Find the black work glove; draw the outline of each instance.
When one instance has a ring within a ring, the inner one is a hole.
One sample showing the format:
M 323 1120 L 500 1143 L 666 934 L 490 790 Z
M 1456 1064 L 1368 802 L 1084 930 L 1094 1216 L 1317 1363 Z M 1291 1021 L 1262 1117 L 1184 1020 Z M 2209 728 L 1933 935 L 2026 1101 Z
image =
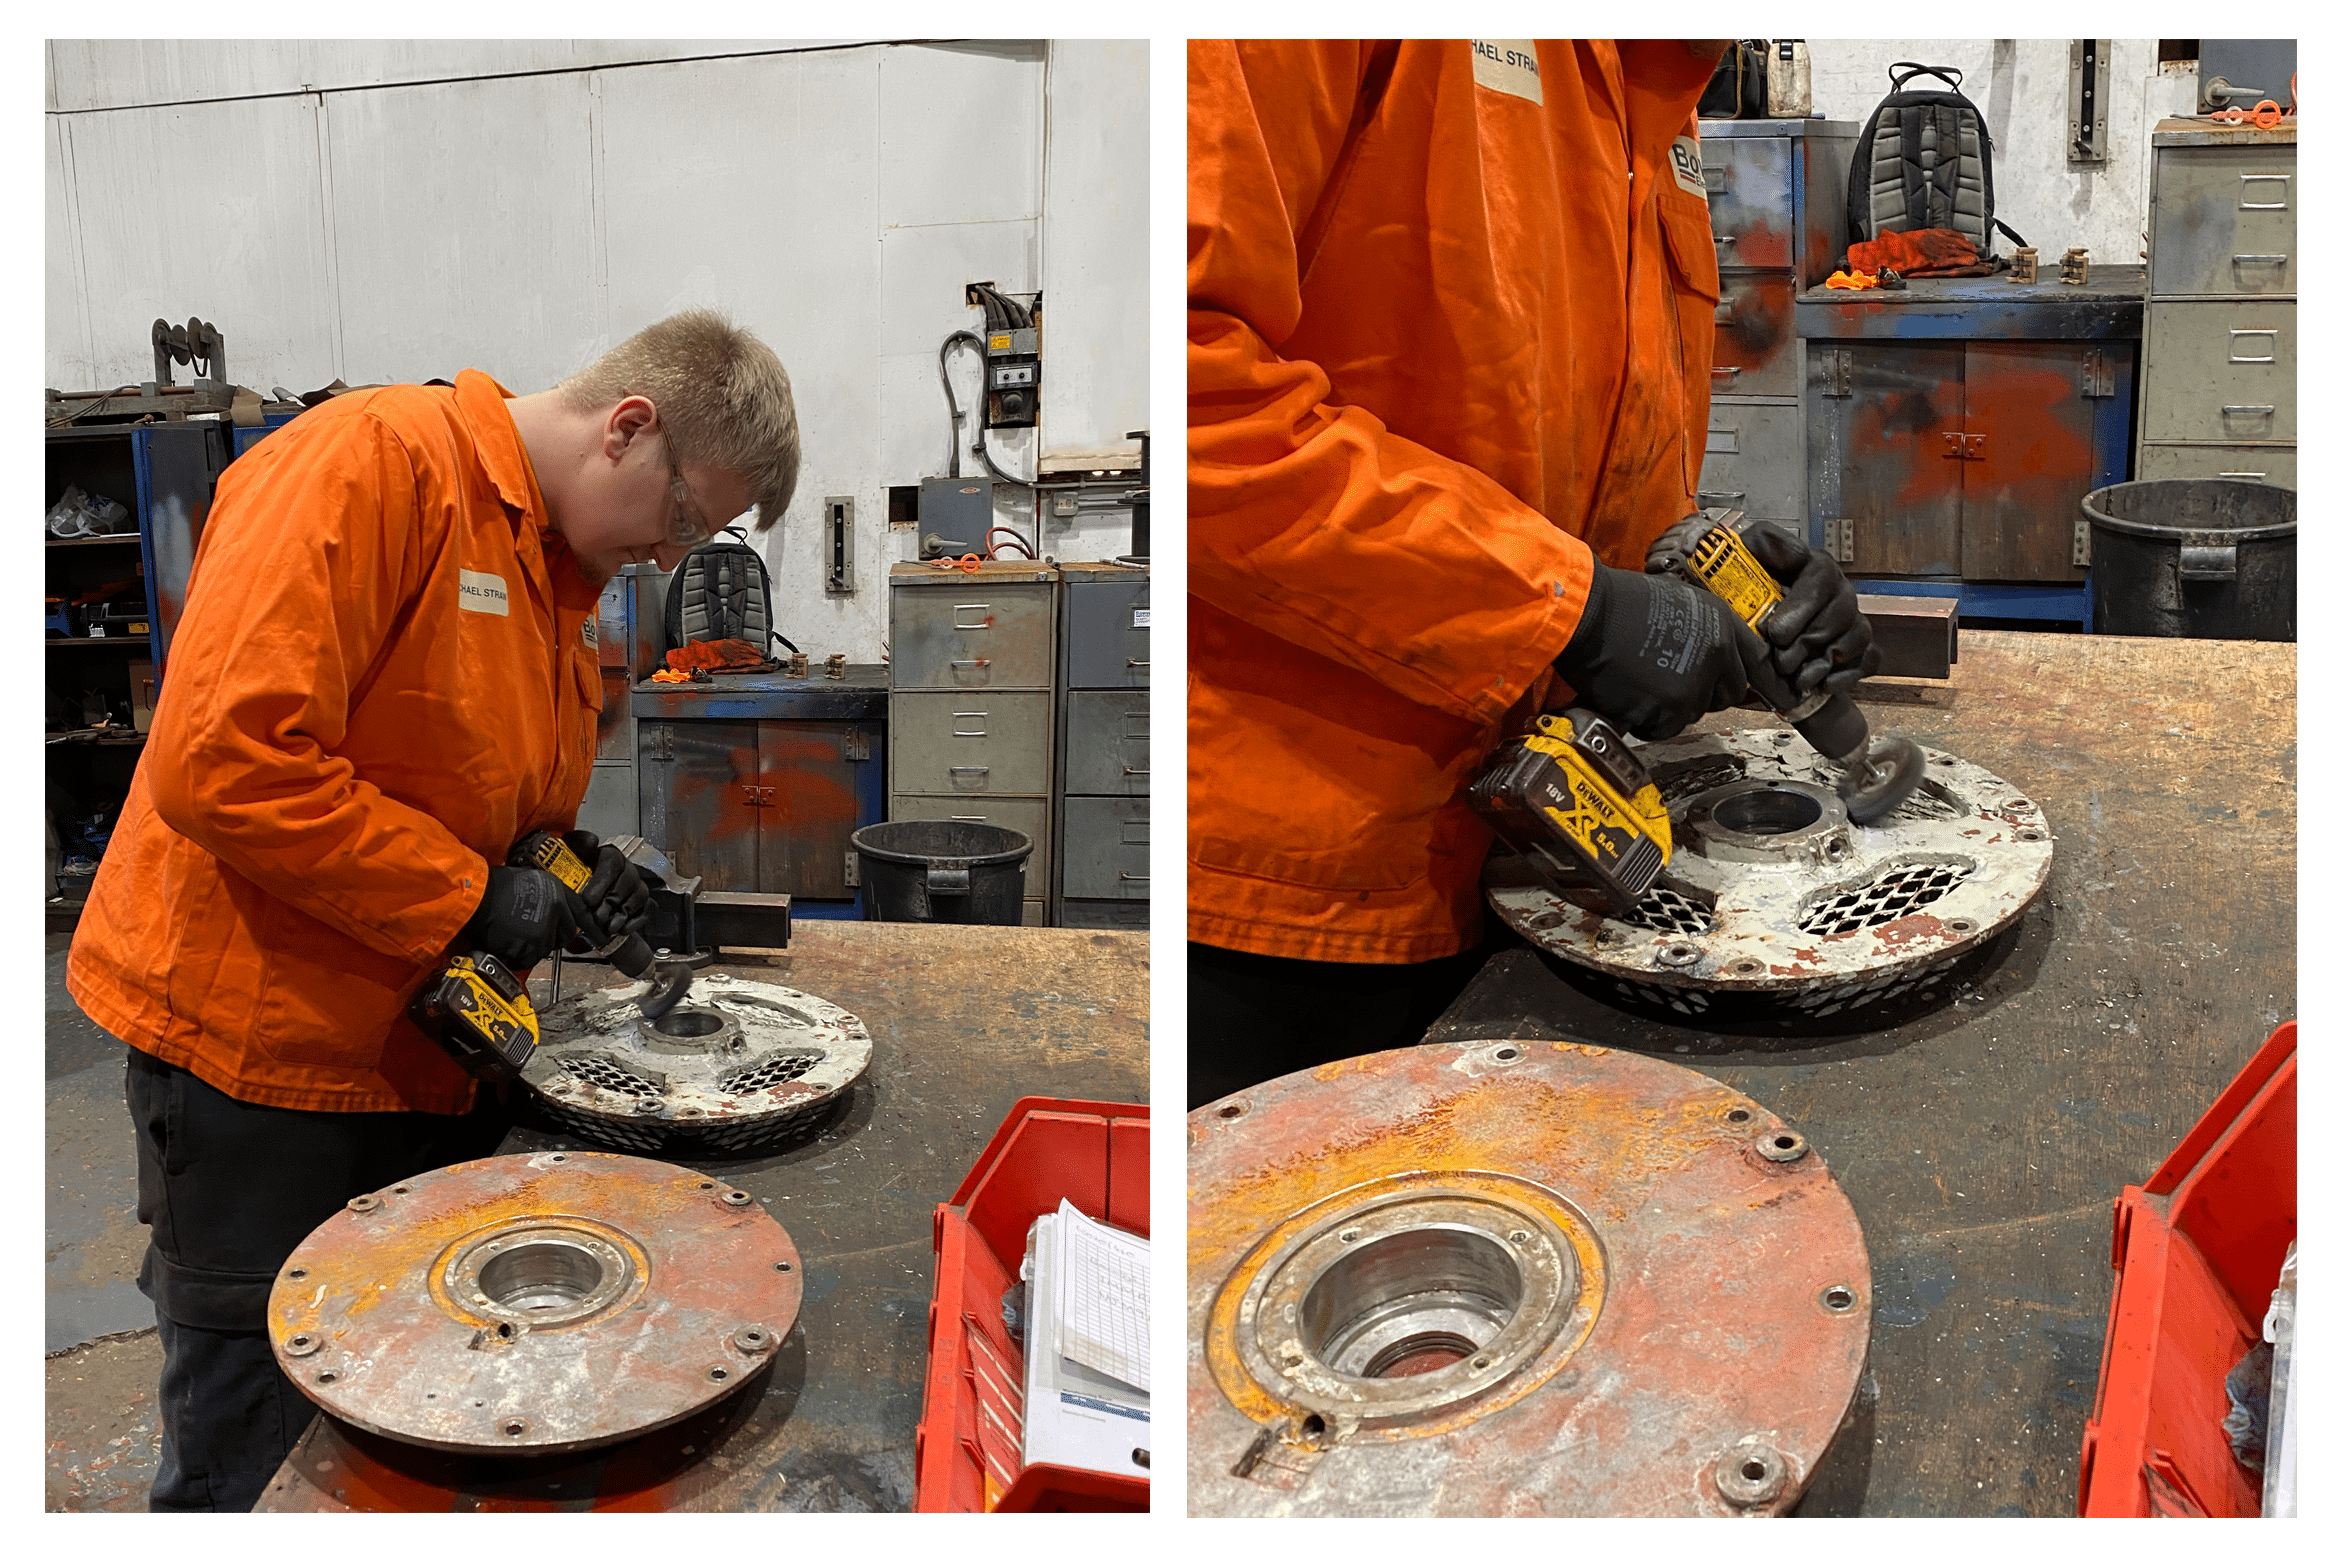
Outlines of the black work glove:
M 649 922 L 649 889 L 636 868 L 617 847 L 603 843 L 593 832 L 578 828 L 562 835 L 565 843 L 590 869 L 590 877 L 578 896 L 586 911 L 588 938 L 599 946 L 640 930 Z
M 561 946 L 581 927 L 584 909 L 577 896 L 552 873 L 532 867 L 493 866 L 489 871 L 487 888 L 480 905 L 461 931 L 476 949 L 489 951 L 516 974 L 524 973 Z
M 1755 556 L 1786 588 L 1785 597 L 1766 620 L 1763 635 L 1773 648 L 1774 665 L 1791 683 L 1795 694 L 1804 697 L 1820 686 L 1830 695 L 1845 695 L 1864 677 L 1879 670 L 1883 658 L 1868 621 L 1858 612 L 1856 591 L 1834 561 L 1778 527 L 1756 522 L 1742 535 Z
M 1663 740 L 1700 716 L 1740 702 L 1749 688 L 1746 670 L 1764 660 L 1768 649 L 1716 596 L 1672 576 L 1618 570 L 1598 563 L 1578 629 L 1553 664 L 1584 705 L 1640 738 Z

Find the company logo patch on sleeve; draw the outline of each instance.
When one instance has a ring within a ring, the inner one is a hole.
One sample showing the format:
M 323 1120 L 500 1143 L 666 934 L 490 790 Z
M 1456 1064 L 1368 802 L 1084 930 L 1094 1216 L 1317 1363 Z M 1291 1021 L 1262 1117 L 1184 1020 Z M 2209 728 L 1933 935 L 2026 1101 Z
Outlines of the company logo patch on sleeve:
M 461 608 L 468 611 L 505 616 L 509 614 L 509 603 L 506 583 L 502 577 L 493 574 L 459 570 L 459 595 Z
M 595 616 L 589 615 L 582 622 L 581 628 L 583 644 L 590 649 L 599 649 L 599 626 Z
M 1499 40 L 1475 39 L 1471 41 L 1474 78 L 1478 86 L 1515 96 L 1543 105 L 1535 40 Z
M 1671 150 L 1671 167 L 1676 182 L 1690 193 L 1707 201 L 1707 189 L 1704 181 L 1700 145 L 1694 137 L 1679 137 L 1673 142 Z

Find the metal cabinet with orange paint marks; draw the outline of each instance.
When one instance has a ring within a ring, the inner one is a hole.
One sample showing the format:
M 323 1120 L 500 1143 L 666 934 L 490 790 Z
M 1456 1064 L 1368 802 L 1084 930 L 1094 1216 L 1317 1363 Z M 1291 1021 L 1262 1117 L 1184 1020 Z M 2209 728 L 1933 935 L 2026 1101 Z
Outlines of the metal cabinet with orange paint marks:
M 1860 578 L 1976 585 L 1974 612 L 2024 618 L 2085 619 L 2089 540 L 2080 504 L 2087 492 L 2128 478 L 2133 394 L 2143 303 L 2142 269 L 2095 267 L 2086 286 L 2063 284 L 2052 266 L 2033 284 L 2014 284 L 2005 276 L 1913 280 L 1902 293 L 1809 291 L 1798 302 L 1799 331 L 1807 346 L 1808 537 Z
M 637 685 L 632 697 L 643 836 L 667 854 L 679 875 L 701 877 L 703 890 L 790 894 L 793 918 L 861 918 L 861 891 L 850 833 L 885 818 L 886 667 L 848 664 L 842 678 L 772 674 L 718 675 L 704 685 Z

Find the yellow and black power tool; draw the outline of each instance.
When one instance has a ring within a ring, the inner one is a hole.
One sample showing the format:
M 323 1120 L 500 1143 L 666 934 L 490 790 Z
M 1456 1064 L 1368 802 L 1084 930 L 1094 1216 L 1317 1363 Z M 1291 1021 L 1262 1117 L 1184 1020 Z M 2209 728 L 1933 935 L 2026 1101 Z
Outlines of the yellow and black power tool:
M 539 1020 L 521 979 L 492 953 L 477 950 L 454 958 L 417 992 L 408 1005 L 411 1017 L 473 1074 L 489 1081 L 517 1080 L 540 1040 Z M 655 963 L 653 952 L 639 934 L 630 933 L 595 952 L 632 978 L 650 977 L 648 990 L 637 1002 L 647 1020 L 662 1017 L 683 999 L 692 981 L 691 967 L 679 962 Z M 507 860 L 510 867 L 545 869 L 575 893 L 584 890 L 593 872 L 560 837 L 540 830 L 521 840 Z M 588 939 L 600 939 L 603 931 L 587 930 Z
M 1821 686 L 1803 698 L 1770 661 L 1750 670 L 1750 689 L 1815 748 L 1842 768 L 1836 787 L 1851 820 L 1865 825 L 1888 814 L 1912 796 L 1922 779 L 1925 763 L 1921 749 L 1909 739 L 1891 736 L 1874 743 L 1865 718 L 1846 695 L 1828 694 Z M 1711 591 L 1758 634 L 1784 597 L 1783 588 L 1745 542 L 1737 526 L 1741 513 L 1729 513 L 1694 541 L 1679 571 L 1688 580 Z
M 1617 728 L 1590 710 L 1574 708 L 1561 715 L 1541 714 L 1528 734 L 1515 738 L 1493 755 L 1469 791 L 1471 802 L 1509 847 L 1525 858 L 1542 881 L 1576 904 L 1615 916 L 1627 914 L 1651 887 L 1673 851 L 1669 816 L 1647 768 Z

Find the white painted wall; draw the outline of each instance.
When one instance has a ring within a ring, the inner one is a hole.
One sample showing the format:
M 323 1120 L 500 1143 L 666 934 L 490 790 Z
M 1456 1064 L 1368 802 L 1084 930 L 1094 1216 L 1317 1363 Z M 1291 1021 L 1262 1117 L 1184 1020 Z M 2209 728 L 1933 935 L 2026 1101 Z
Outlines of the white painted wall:
M 2102 165 L 2072 165 L 2067 160 L 2068 39 L 1899 41 L 1809 40 L 1814 108 L 1831 119 L 1863 122 L 1891 90 L 1887 67 L 1898 60 L 1950 66 L 1962 72 L 1960 90 L 1978 106 L 1993 138 L 1997 217 L 2026 237 L 2047 263 L 2078 244 L 2107 265 L 2141 265 L 2147 226 L 2151 131 L 2159 119 L 2193 109 L 2197 84 L 2195 67 L 2160 69 L 2155 40 L 2112 40 L 2113 63 L 2108 84 L 2109 159 Z M 1909 84 L 1916 89 L 1940 85 L 1937 78 L 1922 75 Z M 1997 250 L 2008 255 L 2012 242 L 1998 237 Z
M 478 366 L 517 392 L 546 387 L 649 321 L 693 305 L 721 308 L 772 344 L 793 375 L 806 453 L 798 494 L 782 527 L 764 539 L 781 628 L 812 655 L 876 661 L 886 632 L 885 566 L 915 548 L 915 530 L 887 528 L 887 488 L 946 472 L 949 427 L 935 357 L 946 333 L 982 322 L 961 296 L 972 279 L 1045 295 L 1043 448 L 1095 450 L 1146 424 L 1146 44 L 559 41 L 51 41 L 47 44 L 45 384 L 68 391 L 147 378 L 149 323 L 198 315 L 223 330 L 232 379 L 260 389 L 423 379 Z M 859 592 L 845 599 L 822 593 L 816 518 L 831 495 L 855 499 Z M 1046 542 L 1064 558 L 1106 556 L 1126 547 L 1115 525 L 1089 521 Z M 1032 435 L 996 436 L 996 461 L 1020 477 L 1035 471 Z M 974 355 L 955 356 L 964 408 L 977 390 Z M 1009 490 L 1004 516 L 1031 527 L 1025 496 Z

